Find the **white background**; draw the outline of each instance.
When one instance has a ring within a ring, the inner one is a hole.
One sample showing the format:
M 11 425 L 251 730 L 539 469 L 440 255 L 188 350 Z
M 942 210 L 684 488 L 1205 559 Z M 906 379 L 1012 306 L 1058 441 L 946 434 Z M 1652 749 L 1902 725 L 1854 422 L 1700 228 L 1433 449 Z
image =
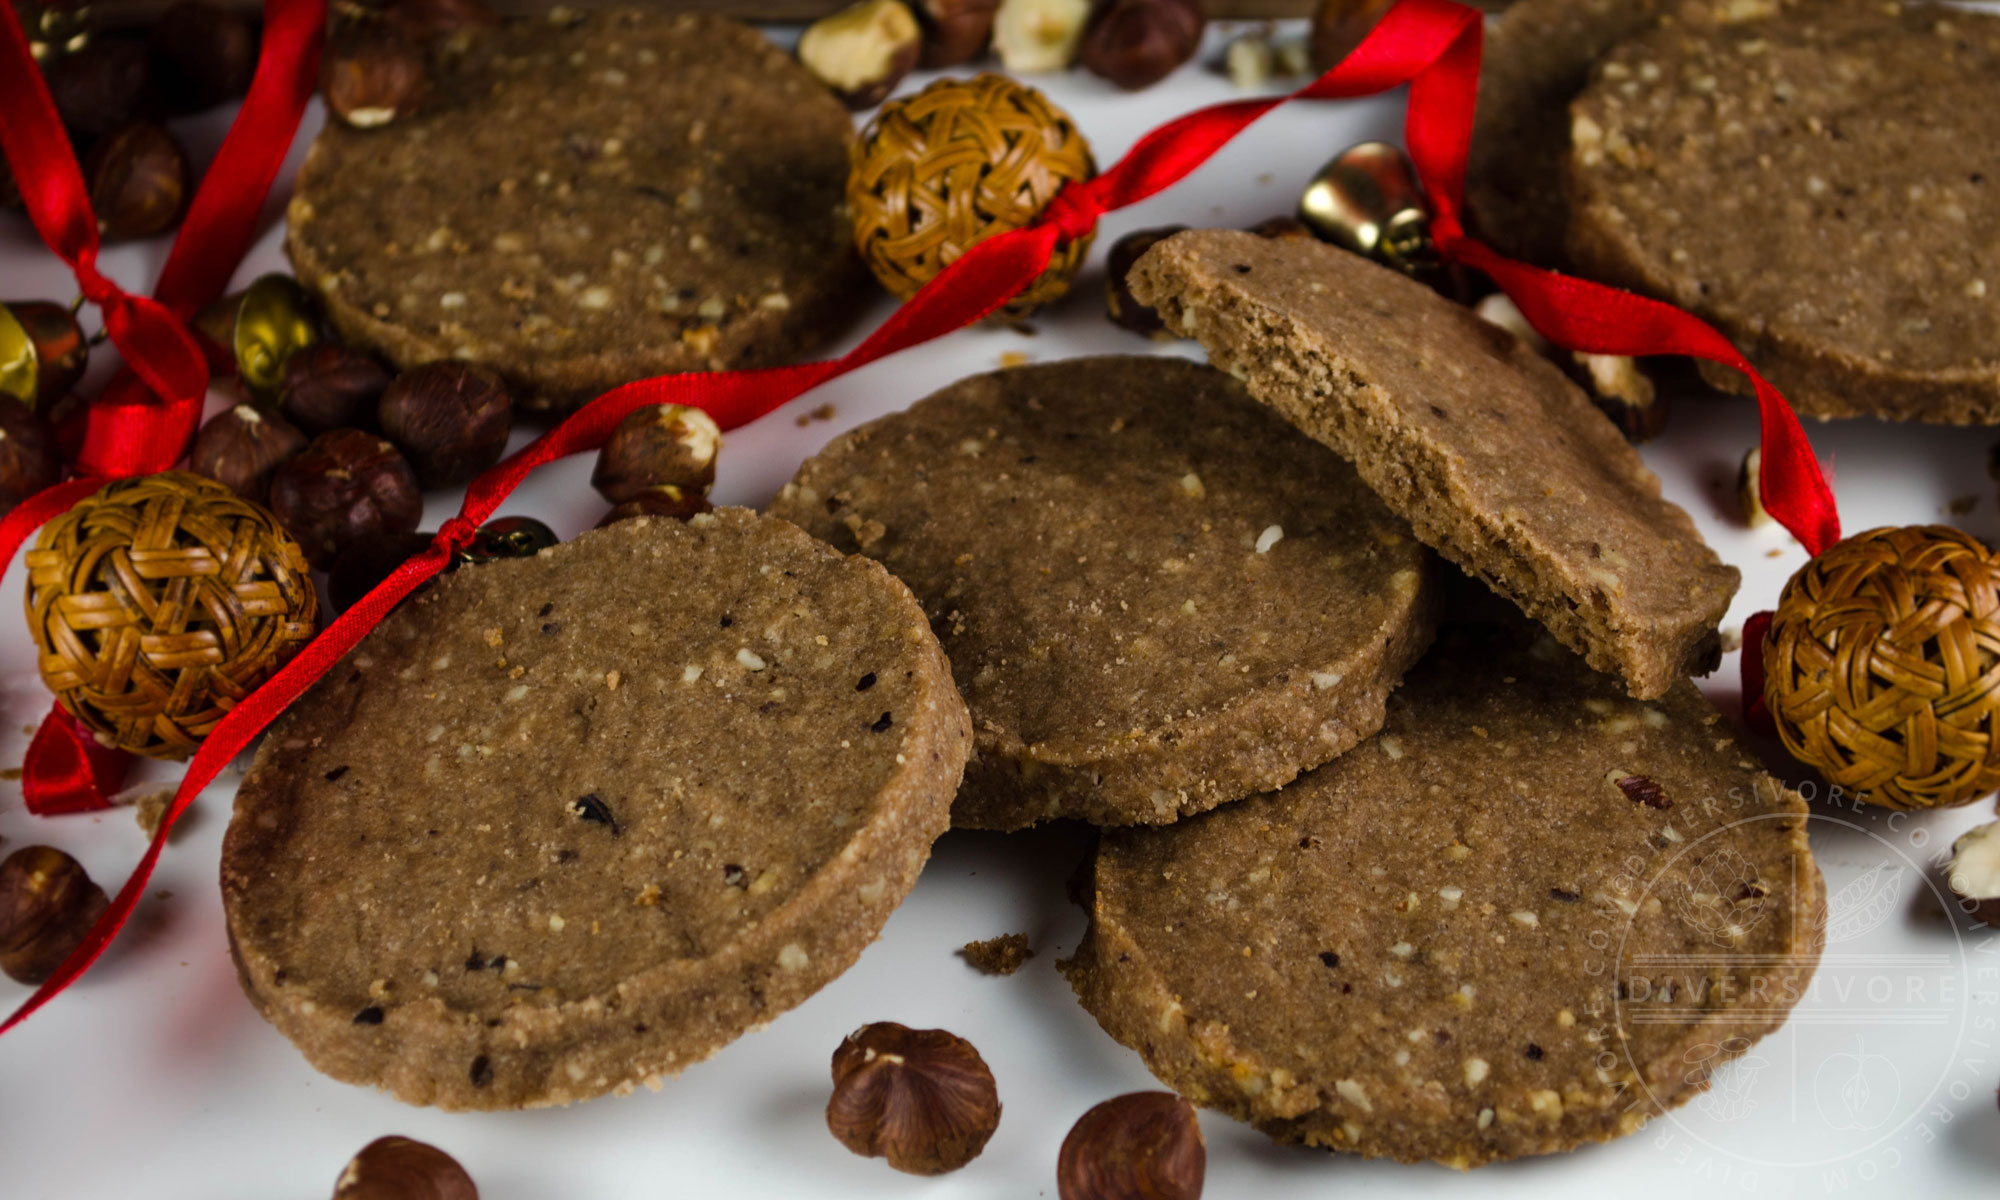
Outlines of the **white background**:
M 467 1164 L 488 1200 L 683 1197 L 1052 1197 L 1054 1152 L 1072 1121 L 1098 1099 L 1154 1085 L 1137 1058 L 1100 1032 L 1052 967 L 1075 946 L 1083 922 L 1061 887 L 1084 846 L 1076 831 L 947 835 L 915 892 L 852 971 L 801 1007 L 652 1093 L 535 1113 L 450 1116 L 321 1078 L 241 997 L 224 943 L 215 874 L 234 773 L 206 792 L 163 859 L 151 897 L 94 972 L 0 1044 L 0 1197 L 239 1200 L 326 1197 L 344 1159 L 370 1139 L 393 1131 L 438 1143 Z M 1615 1145 L 1461 1174 L 1280 1147 L 1220 1114 L 1205 1113 L 1210 1198 L 1372 1196 L 1418 1188 L 1460 1195 L 1576 1197 L 1989 1193 L 2000 1167 L 1999 1060 L 1990 1043 L 2000 984 L 2000 936 L 1944 917 L 1928 857 L 1991 811 L 1988 800 L 1965 810 L 1908 818 L 1822 803 L 1813 840 L 1845 924 L 1808 1003 L 1728 1084 L 1729 1104 L 1696 1104 Z M 1167 223 L 1238 226 L 1289 211 L 1309 173 L 1351 142 L 1397 135 L 1400 98 L 1282 109 L 1166 196 L 1106 219 L 1090 271 L 1069 302 L 1034 319 L 1034 331 L 966 330 L 831 384 L 727 439 L 715 499 L 758 506 L 830 437 L 1018 352 L 1040 362 L 1087 353 L 1163 351 L 1106 323 L 1099 302 L 1101 249 L 1125 229 Z M 996 1072 L 1006 1116 L 983 1157 L 957 1175 L 922 1181 L 848 1154 L 824 1130 L 830 1052 L 850 1028 L 878 1018 L 952 1029 L 979 1047 Z M 1848 529 L 1947 520 L 1991 540 L 2000 530 L 1987 462 L 1997 433 L 1855 422 L 1810 429 L 1832 473 Z M 1756 430 L 1748 399 L 1695 398 L 1681 405 L 1668 435 L 1644 450 L 1668 490 L 1746 579 L 1728 626 L 1771 604 L 1804 553 L 1778 528 L 1747 532 L 1734 518 L 1733 475 Z M 1173 114 L 1239 95 L 1209 69 L 1191 66 L 1154 91 L 1125 96 L 1082 74 L 1037 80 L 1079 121 L 1106 166 L 1142 132 Z M 112 891 L 144 845 L 129 811 L 46 820 L 25 813 L 15 783 L 0 783 L 0 834 L 9 849 L 44 841 L 73 852 Z M 0 617 L 0 764 L 19 764 L 30 728 L 49 705 L 16 617 Z M 545 468 L 502 511 L 540 516 L 568 536 L 594 523 L 605 505 L 589 488 L 587 457 Z M 0 297 L 69 299 L 74 287 L 21 220 L 0 219 Z M 966 940 L 1025 930 L 1037 956 L 1013 978 L 980 977 L 952 953 Z M 288 183 L 281 183 L 239 282 L 283 267 L 278 223 Z M 105 266 L 129 288 L 149 286 L 166 249 L 150 244 L 108 252 Z M 1732 719 L 1738 710 L 1734 655 L 1706 687 Z M 187 127 L 202 157 L 220 140 L 221 115 Z M 0 614 L 21 612 L 19 564 L 0 582 Z M 457 495 L 429 502 L 426 529 L 453 513 Z M 1806 776 L 1767 746 L 1774 770 L 1796 784 Z M 847 337 L 849 345 L 889 310 L 882 300 Z M 0 978 L 0 1008 L 29 993 Z M 320 122 L 314 106 L 292 164 Z M 830 403 L 832 420 L 794 420 Z

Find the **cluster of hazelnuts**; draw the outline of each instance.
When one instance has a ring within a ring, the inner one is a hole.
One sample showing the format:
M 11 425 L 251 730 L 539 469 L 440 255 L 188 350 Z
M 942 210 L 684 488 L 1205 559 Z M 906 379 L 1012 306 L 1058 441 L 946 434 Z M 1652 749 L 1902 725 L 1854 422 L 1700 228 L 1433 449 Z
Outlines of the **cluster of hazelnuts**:
M 853 109 L 869 108 L 886 98 L 908 72 L 917 67 L 936 69 L 968 65 L 993 52 L 1008 71 L 1019 73 L 1053 72 L 1078 65 L 1124 90 L 1150 88 L 1196 55 L 1207 23 L 1203 0 L 861 0 L 809 26 L 798 45 L 799 61 Z M 1359 45 L 1393 0 L 1321 0 L 1308 42 L 1311 65 L 1322 72 Z
M 105 240 L 147 238 L 174 228 L 185 214 L 194 189 L 195 173 L 186 149 L 165 122 L 167 118 L 201 112 L 244 94 L 254 73 L 259 49 L 258 27 L 246 16 L 206 0 L 176 0 L 145 30 L 98 31 L 88 27 L 86 10 L 65 4 L 30 8 L 31 41 L 58 114 L 79 154 L 86 187 Z M 20 208 L 18 187 L 0 163 L 0 207 Z

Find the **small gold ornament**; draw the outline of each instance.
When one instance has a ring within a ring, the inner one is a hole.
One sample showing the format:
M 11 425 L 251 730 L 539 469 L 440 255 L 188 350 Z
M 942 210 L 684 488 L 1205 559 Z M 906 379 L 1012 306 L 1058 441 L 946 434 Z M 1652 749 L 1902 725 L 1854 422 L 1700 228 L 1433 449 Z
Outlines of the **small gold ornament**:
M 496 519 L 485 524 L 477 530 L 470 545 L 459 551 L 453 564 L 481 565 L 509 558 L 527 558 L 557 544 L 561 540 L 547 524 L 534 518 L 517 516 Z
M 282 390 L 285 366 L 292 354 L 322 340 L 312 300 L 294 278 L 280 274 L 268 274 L 255 279 L 244 291 L 227 296 L 203 309 L 195 318 L 195 329 L 219 349 L 229 354 L 248 395 L 260 405 L 275 404 Z
M 90 41 L 92 12 L 89 5 L 67 3 L 57 0 L 39 3 L 34 0 L 13 0 L 14 6 L 28 40 L 32 56 L 36 61 L 45 63 L 53 57 L 82 50 Z
M 1364 142 L 1339 154 L 1313 177 L 1300 201 L 1298 216 L 1320 238 L 1410 275 L 1421 277 L 1437 270 L 1438 262 L 1429 231 L 1430 211 L 1409 160 L 1400 149 L 1383 142 Z
M 314 633 L 318 604 L 303 552 L 269 511 L 200 476 L 176 471 L 113 482 L 44 526 L 28 555 L 27 616 L 43 679 L 61 703 L 106 745 L 157 758 L 185 759 L 232 707 L 279 669 Z
M 44 414 L 79 382 L 88 364 L 89 343 L 70 308 L 48 301 L 0 301 L 0 394 L 12 395 Z
M 1787 585 L 1765 640 L 1766 704 L 1788 751 L 1851 795 L 1884 808 L 1923 809 L 1964 805 L 2000 785 L 2000 563 L 1981 542 L 1953 528 L 1912 526 L 1876 529 L 1845 539 L 1804 565 Z
M 858 250 L 878 279 L 895 295 L 906 300 L 972 246 L 990 236 L 1030 225 L 1065 184 L 1092 178 L 1096 169 L 1087 143 L 1068 116 L 1035 89 L 998 75 L 987 74 L 968 80 L 941 79 L 914 96 L 886 105 L 855 142 L 847 191 Z M 1092 238 L 1083 236 L 1059 246 L 1047 271 L 1006 309 L 1015 318 L 1064 295 L 1083 261 Z

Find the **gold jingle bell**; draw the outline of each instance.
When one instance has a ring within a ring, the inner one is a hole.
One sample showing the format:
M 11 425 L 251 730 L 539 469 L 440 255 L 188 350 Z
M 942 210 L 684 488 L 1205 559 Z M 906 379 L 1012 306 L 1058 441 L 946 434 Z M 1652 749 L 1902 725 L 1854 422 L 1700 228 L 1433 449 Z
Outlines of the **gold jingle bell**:
M 246 391 L 253 400 L 266 406 L 276 402 L 282 389 L 285 366 L 292 354 L 321 341 L 319 325 L 309 296 L 293 277 L 275 273 L 258 277 L 244 291 L 227 296 L 203 309 L 194 319 L 195 330 L 231 357 Z
M 1384 142 L 1364 142 L 1340 153 L 1315 175 L 1301 198 L 1297 216 L 1320 238 L 1412 276 L 1424 277 L 1439 268 L 1429 229 L 1430 211 L 1411 164 L 1401 150 Z
M 90 345 L 70 308 L 48 301 L 0 302 L 0 393 L 15 397 L 46 415 L 52 405 L 71 390 L 86 371 Z

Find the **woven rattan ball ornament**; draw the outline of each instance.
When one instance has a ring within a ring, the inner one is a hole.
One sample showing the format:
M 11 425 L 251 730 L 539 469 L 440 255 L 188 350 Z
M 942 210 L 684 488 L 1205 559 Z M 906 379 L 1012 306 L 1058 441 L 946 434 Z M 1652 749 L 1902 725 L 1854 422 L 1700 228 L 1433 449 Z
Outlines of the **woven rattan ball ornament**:
M 176 471 L 111 483 L 44 527 L 28 555 L 27 613 L 43 679 L 62 704 L 106 745 L 157 758 L 185 759 L 227 712 L 288 660 L 314 634 L 317 602 L 302 550 L 267 510 L 200 476 Z
M 1034 88 L 988 73 L 969 80 L 940 80 L 916 95 L 885 106 L 854 144 L 847 194 L 859 252 L 882 284 L 899 298 L 909 298 L 970 247 L 988 237 L 1030 224 L 1065 185 L 1092 177 L 1096 169 L 1087 143 L 1069 118 Z M 1083 262 L 1091 239 L 1083 236 L 1059 246 L 1046 272 L 1006 309 L 1014 318 L 1063 296 Z
M 1787 749 L 1834 784 L 1872 804 L 1902 810 L 1964 805 L 2000 785 L 2000 561 L 1979 541 L 1955 529 L 1933 526 L 1882 528 L 1847 538 L 1808 563 L 1787 584 L 1765 642 L 1766 702 Z

